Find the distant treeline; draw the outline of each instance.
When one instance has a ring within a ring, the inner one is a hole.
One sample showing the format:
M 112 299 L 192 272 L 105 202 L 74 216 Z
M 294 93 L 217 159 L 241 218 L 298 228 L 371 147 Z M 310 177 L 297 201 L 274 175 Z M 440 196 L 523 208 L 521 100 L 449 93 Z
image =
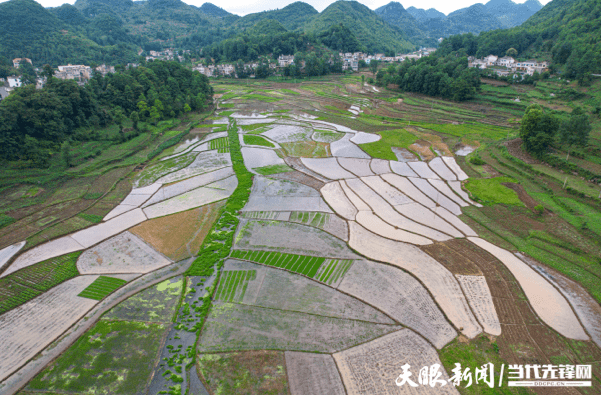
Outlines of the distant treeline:
M 122 126 L 126 118 L 132 119 L 135 129 L 139 121 L 158 121 L 165 118 L 174 117 L 191 110 L 204 108 L 213 93 L 207 77 L 185 68 L 176 62 L 156 61 L 140 67 L 102 76 L 97 74 L 83 88 L 74 81 L 50 78 L 43 89 L 36 89 L 33 84 L 18 88 L 7 98 L 0 102 L 0 160 L 29 160 L 42 167 L 66 140 L 92 140 L 97 133 L 97 129 L 114 122 Z
M 480 75 L 477 69 L 468 67 L 467 57 L 456 57 L 455 54 L 448 56 L 442 56 L 437 53 L 417 60 L 408 60 L 397 65 L 391 64 L 377 73 L 376 82 L 379 86 L 386 86 L 390 84 L 397 84 L 402 91 L 420 93 L 460 101 L 471 99 L 480 88 Z

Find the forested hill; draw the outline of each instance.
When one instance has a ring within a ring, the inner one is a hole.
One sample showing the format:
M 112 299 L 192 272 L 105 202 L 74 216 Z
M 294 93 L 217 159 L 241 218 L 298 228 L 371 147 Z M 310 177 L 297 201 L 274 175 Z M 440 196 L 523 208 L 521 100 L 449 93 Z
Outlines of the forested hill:
M 510 47 L 516 49 L 520 58 L 534 57 L 538 59 L 550 58 L 555 67 L 563 68 L 568 78 L 577 78 L 582 82 L 590 78 L 589 73 L 601 73 L 601 0 L 554 0 L 530 18 L 521 26 L 505 30 L 498 30 L 481 33 L 478 37 L 470 36 L 454 36 L 444 41 L 441 48 L 443 52 L 449 52 L 464 49 L 468 55 L 484 56 L 491 54 L 503 56 Z

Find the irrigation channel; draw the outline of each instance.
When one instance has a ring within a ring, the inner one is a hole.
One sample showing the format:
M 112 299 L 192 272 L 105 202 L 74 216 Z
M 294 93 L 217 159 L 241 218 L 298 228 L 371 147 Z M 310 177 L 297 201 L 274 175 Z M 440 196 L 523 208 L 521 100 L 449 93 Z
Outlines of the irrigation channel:
M 216 280 L 218 271 L 209 277 L 187 277 L 187 283 L 184 290 L 185 295 L 178 312 L 176 320 L 169 332 L 162 350 L 158 366 L 155 369 L 148 393 L 149 395 L 170 394 L 209 395 L 198 376 L 195 367 L 195 349 L 198 336 L 198 328 L 202 322 L 202 317 L 198 312 L 205 302 L 203 298 L 207 293 Z

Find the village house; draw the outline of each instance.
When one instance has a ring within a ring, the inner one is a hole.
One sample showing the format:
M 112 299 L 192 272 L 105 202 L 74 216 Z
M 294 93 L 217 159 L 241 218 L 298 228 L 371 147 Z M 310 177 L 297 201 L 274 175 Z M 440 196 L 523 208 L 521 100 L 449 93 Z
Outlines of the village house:
M 493 55 L 489 55 L 483 59 L 486 63 L 487 66 L 494 66 L 496 63 L 498 59 L 498 57 Z
M 286 67 L 294 63 L 294 55 L 280 55 L 278 58 L 278 66 L 281 67 Z
M 53 74 L 56 78 L 64 80 L 76 80 L 80 82 L 84 82 L 90 79 L 92 72 L 90 66 L 80 65 L 73 65 L 70 64 L 66 65 L 58 66 L 57 71 Z
M 19 68 L 22 63 L 27 62 L 32 65 L 32 61 L 28 58 L 16 58 L 12 61 L 14 69 L 15 68 Z
M 499 58 L 496 63 L 497 66 L 508 67 L 506 68 L 511 68 L 514 63 L 515 63 L 515 59 L 513 57 L 505 56 L 506 57 Z
M 15 76 L 11 76 L 7 77 L 7 81 L 10 89 L 11 88 L 19 87 L 22 85 L 21 80 L 19 77 Z
M 95 72 L 97 72 L 101 74 L 103 76 L 105 76 L 110 73 L 115 73 L 115 67 L 113 66 L 108 66 L 104 64 L 95 68 Z

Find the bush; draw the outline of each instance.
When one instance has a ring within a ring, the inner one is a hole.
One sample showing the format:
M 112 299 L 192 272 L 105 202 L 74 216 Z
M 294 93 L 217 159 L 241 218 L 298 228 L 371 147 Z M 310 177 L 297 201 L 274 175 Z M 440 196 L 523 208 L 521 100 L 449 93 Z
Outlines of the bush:
M 534 207 L 534 212 L 539 215 L 542 215 L 544 212 L 544 206 L 540 204 Z
M 483 165 L 487 163 L 478 155 L 472 155 L 469 160 L 471 164 L 476 165 Z

